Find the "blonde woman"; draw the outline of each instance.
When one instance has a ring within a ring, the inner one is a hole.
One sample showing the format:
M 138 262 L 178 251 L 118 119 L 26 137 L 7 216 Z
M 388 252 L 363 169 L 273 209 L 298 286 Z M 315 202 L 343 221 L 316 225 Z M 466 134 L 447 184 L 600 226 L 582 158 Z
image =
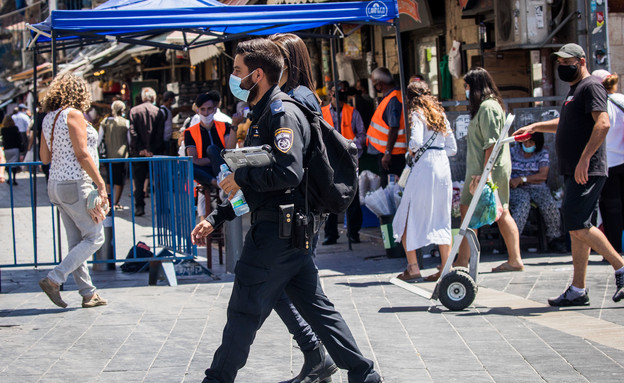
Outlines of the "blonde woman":
M 396 277 L 406 281 L 417 281 L 422 279 L 417 261 L 416 250 L 430 244 L 438 244 L 443 266 L 450 253 L 451 247 L 451 218 L 452 184 L 450 167 L 448 157 L 456 154 L 457 148 L 454 136 L 441 105 L 431 94 L 426 82 L 409 82 L 407 90 L 407 100 L 409 108 L 411 134 L 409 144 L 409 155 L 413 158 L 420 156 L 413 165 L 399 206 L 393 221 L 393 230 L 396 241 L 403 244 L 407 258 L 407 269 Z M 434 281 L 438 279 L 439 273 L 427 276 L 426 281 Z
M 45 164 L 50 163 L 50 176 L 48 186 L 48 194 L 51 202 L 59 209 L 67 234 L 69 251 L 60 264 L 50 271 L 46 277 L 39 281 L 40 287 L 57 306 L 67 307 L 67 303 L 61 297 L 59 286 L 72 274 L 82 297 L 82 307 L 87 308 L 108 304 L 106 300 L 100 297 L 92 283 L 86 261 L 104 243 L 104 234 L 101 219 L 108 211 L 108 198 L 104 181 L 98 170 L 99 161 L 97 147 L 98 133 L 85 119 L 83 113 L 89 109 L 91 97 L 85 81 L 75 76 L 66 74 L 54 79 L 43 102 L 43 107 L 47 114 L 43 121 L 40 152 L 41 161 Z M 101 214 L 94 216 L 91 210 L 87 210 L 87 197 L 94 189 L 94 183 L 101 201 L 99 208 Z

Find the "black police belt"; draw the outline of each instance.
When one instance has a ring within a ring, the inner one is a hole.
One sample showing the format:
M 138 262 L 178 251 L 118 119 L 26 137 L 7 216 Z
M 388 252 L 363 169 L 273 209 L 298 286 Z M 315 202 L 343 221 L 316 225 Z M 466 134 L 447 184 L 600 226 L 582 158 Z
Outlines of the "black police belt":
M 275 210 L 263 209 L 259 209 L 252 212 L 251 217 L 251 223 L 253 224 L 257 222 L 265 222 L 278 223 L 280 218 L 279 213 Z

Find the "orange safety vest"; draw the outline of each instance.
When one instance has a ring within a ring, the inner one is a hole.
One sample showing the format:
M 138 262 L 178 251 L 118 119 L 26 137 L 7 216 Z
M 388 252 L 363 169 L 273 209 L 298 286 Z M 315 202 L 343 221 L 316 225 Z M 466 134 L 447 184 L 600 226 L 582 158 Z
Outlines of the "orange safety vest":
M 352 118 L 354 109 L 355 108 L 345 103 L 344 103 L 342 107 L 341 120 L 341 133 L 346 139 L 353 140 L 355 137 L 352 126 Z M 334 123 L 331 114 L 330 109 L 330 105 L 321 108 L 322 112 L 323 119 L 329 123 L 334 128 Z
M 367 131 L 367 142 L 380 152 L 385 154 L 388 139 L 389 127 L 383 119 L 384 112 L 390 100 L 395 97 L 402 103 L 402 96 L 400 90 L 394 90 L 387 95 L 380 103 L 373 116 L 369 127 Z M 400 125 L 397 138 L 391 153 L 392 155 L 401 154 L 405 154 L 407 151 L 407 145 L 405 127 L 404 116 L 401 112 Z
M 201 127 L 199 122 L 188 129 L 195 143 L 197 152 L 198 158 L 203 158 L 203 149 L 201 133 Z M 225 146 L 225 138 L 224 138 L 226 130 L 226 123 L 219 121 L 214 121 L 215 126 L 219 137 L 224 148 Z

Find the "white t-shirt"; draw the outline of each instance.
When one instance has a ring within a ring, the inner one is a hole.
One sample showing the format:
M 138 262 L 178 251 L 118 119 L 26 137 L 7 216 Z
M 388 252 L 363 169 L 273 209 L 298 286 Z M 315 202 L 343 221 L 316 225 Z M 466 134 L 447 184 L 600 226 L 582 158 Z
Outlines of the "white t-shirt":
M 50 169 L 50 179 L 58 181 L 80 180 L 81 179 L 89 178 L 86 172 L 77 160 L 69 134 L 67 122 L 67 115 L 74 108 L 68 108 L 63 110 L 59 109 L 46 115 L 43 121 L 42 127 L 43 133 L 49 149 L 50 147 L 50 139 L 55 118 L 58 113 L 61 113 L 58 118 L 54 129 L 54 133 L 52 149 L 52 159 Z M 87 149 L 97 167 L 99 166 L 99 158 L 97 149 L 98 141 L 98 132 L 91 125 L 87 123 Z
M 618 93 L 609 94 L 608 108 L 608 112 L 610 123 L 610 128 L 606 137 L 607 164 L 609 168 L 624 164 L 624 113 L 613 101 L 617 102 L 620 105 L 624 106 L 624 94 Z
M 26 113 L 21 111 L 16 114 L 12 116 L 13 120 L 15 124 L 18 128 L 21 134 L 22 133 L 26 133 L 30 125 L 30 119 Z

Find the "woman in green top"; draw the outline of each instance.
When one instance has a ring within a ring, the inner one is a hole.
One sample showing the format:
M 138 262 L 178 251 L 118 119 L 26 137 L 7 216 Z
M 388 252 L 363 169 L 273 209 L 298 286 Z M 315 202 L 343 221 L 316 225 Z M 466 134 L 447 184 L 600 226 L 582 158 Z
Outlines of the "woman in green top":
M 472 198 L 469 186 L 473 179 L 479 179 L 504 126 L 505 114 L 500 94 L 490 74 L 484 68 L 476 68 L 471 70 L 464 76 L 466 95 L 469 100 L 471 120 L 468 128 L 467 143 L 466 174 L 464 187 L 462 191 L 460 205 L 461 217 L 463 221 Z M 503 207 L 503 212 L 498 221 L 498 226 L 507 248 L 508 256 L 508 261 L 492 269 L 493 272 L 512 271 L 523 271 L 523 266 L 519 244 L 519 234 L 517 226 L 509 211 L 509 181 L 512 167 L 509 147 L 504 145 L 491 172 L 492 179 L 498 187 L 498 194 Z M 457 263 L 462 266 L 467 266 L 470 252 L 468 244 L 465 240 L 461 244 Z

